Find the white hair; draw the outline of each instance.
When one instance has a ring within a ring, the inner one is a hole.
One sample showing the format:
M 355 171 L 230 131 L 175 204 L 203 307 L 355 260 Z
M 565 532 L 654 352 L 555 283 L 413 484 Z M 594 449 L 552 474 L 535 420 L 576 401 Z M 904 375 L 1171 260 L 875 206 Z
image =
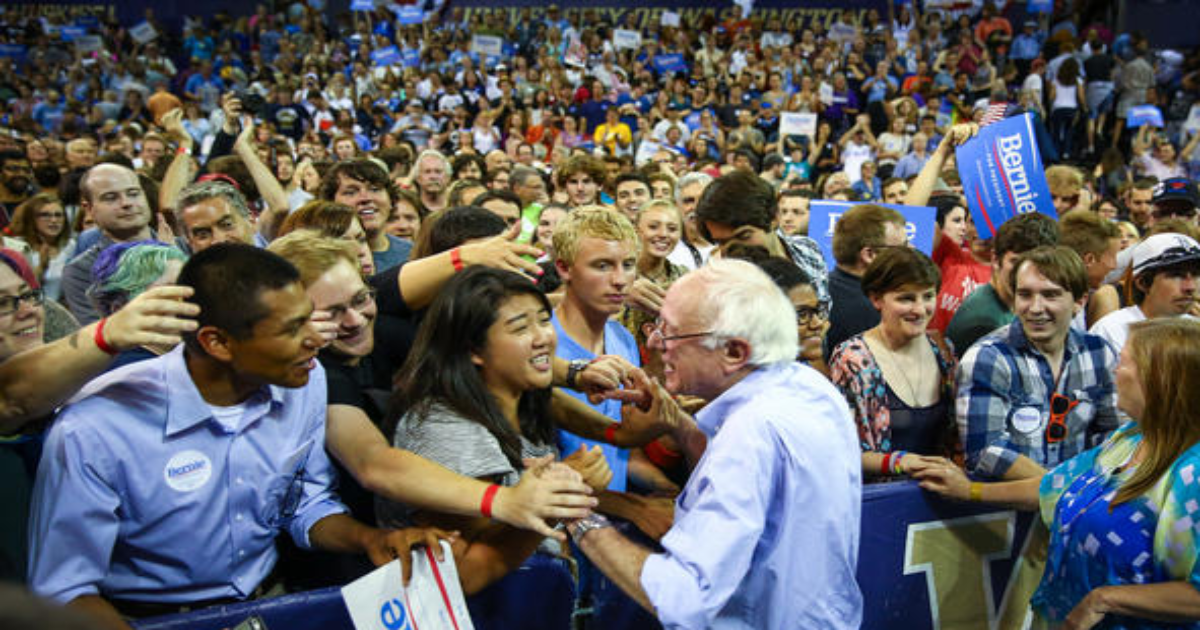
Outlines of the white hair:
M 799 352 L 798 330 L 794 308 L 790 301 L 778 287 L 760 268 L 749 262 L 732 259 L 711 259 L 709 263 L 686 276 L 682 281 L 696 284 L 695 305 L 707 311 L 705 319 L 710 322 L 711 335 L 701 342 L 708 348 L 715 349 L 730 338 L 746 339 L 752 349 L 748 364 L 758 367 L 795 360 Z

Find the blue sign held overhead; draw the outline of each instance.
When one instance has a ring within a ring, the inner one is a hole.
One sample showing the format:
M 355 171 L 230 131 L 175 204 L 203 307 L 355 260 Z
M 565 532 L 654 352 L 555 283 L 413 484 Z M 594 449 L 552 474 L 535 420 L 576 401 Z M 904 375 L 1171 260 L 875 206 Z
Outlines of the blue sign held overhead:
M 86 35 L 86 30 L 84 27 L 76 26 L 63 26 L 60 31 L 63 41 L 68 42 L 75 40 Z
M 854 202 L 819 200 L 814 199 L 810 203 L 810 216 L 808 234 L 819 246 L 828 268 L 832 270 L 835 264 L 832 246 L 834 227 L 843 214 L 858 204 Z M 909 245 L 928 255 L 932 255 L 934 231 L 936 220 L 936 209 L 931 207 L 884 204 L 875 204 L 895 210 L 905 217 L 906 231 Z
M 418 67 L 420 64 L 420 51 L 415 49 L 405 49 L 402 54 L 402 62 L 405 67 Z
M 682 54 L 676 53 L 664 54 L 656 55 L 653 60 L 653 64 L 656 70 L 661 73 L 687 72 L 688 67 Z
M 353 11 L 375 11 L 375 5 L 373 0 L 352 0 L 350 9 Z
M 1027 11 L 1031 13 L 1052 13 L 1053 10 L 1054 0 L 1028 0 L 1027 7 Z
M 395 45 L 376 50 L 371 53 L 372 62 L 377 66 L 386 66 L 397 65 L 401 63 L 402 59 L 401 54 Z
M 1151 105 L 1139 105 L 1141 106 L 1131 107 L 1127 112 L 1127 127 L 1132 128 L 1148 125 L 1160 128 L 1164 126 L 1164 119 L 1161 111 L 1157 106 Z
M 404 5 L 406 6 L 392 7 L 398 22 L 403 25 L 418 25 L 423 23 L 424 18 L 424 14 L 420 6 L 416 5 Z
M 1005 119 L 982 128 L 977 137 L 956 148 L 956 158 L 965 196 L 980 238 L 987 239 L 992 237 L 1003 223 L 1017 215 L 1036 211 L 1057 219 L 1037 145 L 1030 113 Z

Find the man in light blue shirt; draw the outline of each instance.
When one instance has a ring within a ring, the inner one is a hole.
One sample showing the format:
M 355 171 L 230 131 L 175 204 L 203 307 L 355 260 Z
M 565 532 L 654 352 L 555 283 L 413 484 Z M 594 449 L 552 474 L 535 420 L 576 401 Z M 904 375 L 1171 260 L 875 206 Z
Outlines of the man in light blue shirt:
M 195 255 L 181 271 L 179 283 L 194 288 L 193 300 L 201 309 L 196 332 L 186 335 L 184 344 L 162 357 L 125 366 L 91 382 L 62 412 L 49 432 L 35 488 L 30 526 L 31 546 L 30 583 L 35 593 L 118 622 L 118 610 L 135 617 L 139 612 L 252 598 L 276 562 L 275 537 L 285 529 L 300 547 L 369 554 L 377 564 L 408 555 L 408 543 L 417 530 L 386 532 L 353 521 L 333 493 L 333 473 L 324 449 L 326 394 L 325 375 L 314 358 L 323 341 L 311 322 L 312 307 L 294 267 L 274 254 L 243 244 L 221 244 Z
M 697 396 L 710 401 L 693 424 L 687 423 L 675 433 L 689 461 L 697 462 L 688 483 L 676 501 L 674 525 L 661 541 L 664 552 L 655 554 L 624 537 L 597 514 L 573 523 L 568 528 L 583 552 L 616 584 L 659 618 L 666 628 L 733 628 L 757 630 L 791 628 L 859 628 L 863 601 L 855 579 L 861 504 L 861 459 L 850 414 L 843 398 L 822 375 L 794 361 L 798 350 L 796 319 L 790 302 L 759 269 L 741 260 L 716 260 L 676 282 L 668 291 L 659 323 L 647 342 L 662 349 L 667 390 Z

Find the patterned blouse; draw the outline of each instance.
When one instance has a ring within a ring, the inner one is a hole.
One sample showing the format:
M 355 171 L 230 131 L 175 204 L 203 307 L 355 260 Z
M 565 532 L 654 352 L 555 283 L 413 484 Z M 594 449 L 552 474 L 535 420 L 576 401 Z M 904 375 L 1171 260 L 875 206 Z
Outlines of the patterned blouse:
M 633 335 L 642 354 L 644 364 L 646 360 L 646 347 L 647 337 L 642 328 L 645 324 L 654 322 L 656 317 L 644 311 L 627 306 L 620 315 L 620 323 Z M 688 272 L 687 268 L 669 261 L 665 261 L 666 272 L 665 277 L 660 280 L 653 280 L 657 285 L 665 291 L 669 289 L 672 284 Z
M 829 363 L 831 380 L 843 393 L 855 415 L 862 451 L 892 452 L 890 412 L 888 405 L 888 385 L 876 360 L 861 333 L 845 341 L 834 350 Z M 935 355 L 940 374 L 941 390 L 939 401 L 953 402 L 955 366 L 954 358 L 940 347 L 931 336 L 925 335 Z M 947 416 L 946 423 L 951 424 L 952 417 Z
M 1060 464 L 1042 478 L 1039 492 L 1041 515 L 1051 533 L 1045 572 L 1031 603 L 1037 614 L 1051 622 L 1061 622 L 1090 591 L 1101 586 L 1184 581 L 1200 589 L 1200 469 L 1200 443 L 1186 450 L 1148 492 L 1114 507 L 1110 504 L 1121 484 L 1131 477 L 1136 467 L 1117 472 L 1133 455 L 1142 438 L 1135 422 L 1130 422 L 1113 432 L 1106 442 Z M 1160 628 L 1200 629 L 1200 623 L 1160 625 L 1147 620 L 1109 615 L 1098 627 L 1108 629 Z

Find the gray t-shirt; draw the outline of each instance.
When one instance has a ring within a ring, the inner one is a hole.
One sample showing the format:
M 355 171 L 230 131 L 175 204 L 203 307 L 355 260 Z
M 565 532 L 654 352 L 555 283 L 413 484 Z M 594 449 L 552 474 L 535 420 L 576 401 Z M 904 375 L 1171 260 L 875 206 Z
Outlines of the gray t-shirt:
M 419 417 L 410 411 L 401 418 L 397 426 L 393 441 L 394 446 L 414 453 L 461 475 L 474 478 L 490 478 L 505 486 L 513 486 L 519 481 L 520 472 L 514 469 L 505 456 L 496 438 L 481 424 L 463 417 L 447 407 L 435 403 L 426 415 Z M 411 527 L 413 510 L 408 505 L 376 498 L 376 514 L 379 525 L 385 527 Z M 557 453 L 552 445 L 536 444 L 521 436 L 522 458 L 533 458 Z

